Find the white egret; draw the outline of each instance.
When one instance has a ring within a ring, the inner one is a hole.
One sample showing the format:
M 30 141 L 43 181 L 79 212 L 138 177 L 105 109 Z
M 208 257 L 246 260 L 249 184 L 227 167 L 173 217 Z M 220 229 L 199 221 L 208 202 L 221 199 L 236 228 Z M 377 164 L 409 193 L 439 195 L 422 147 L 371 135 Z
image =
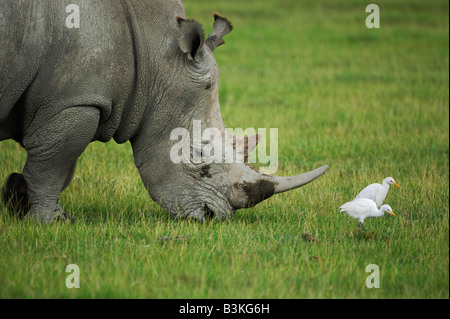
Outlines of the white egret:
M 391 184 L 397 187 L 397 188 L 401 188 L 399 186 L 392 177 L 388 177 L 383 180 L 382 184 L 376 183 L 371 184 L 364 188 L 355 198 L 355 199 L 364 198 L 370 199 L 374 201 L 375 201 L 377 207 L 380 207 L 382 205 L 385 198 L 388 192 L 389 188 Z
M 389 213 L 395 217 L 396 217 L 392 209 L 389 205 L 382 205 L 380 209 L 378 209 L 376 204 L 373 200 L 364 198 L 360 198 L 346 203 L 340 206 L 341 212 L 345 212 L 350 216 L 358 220 L 359 222 L 358 227 L 362 226 L 363 230 L 368 231 L 364 227 L 364 219 L 371 217 L 382 217 L 385 212 Z

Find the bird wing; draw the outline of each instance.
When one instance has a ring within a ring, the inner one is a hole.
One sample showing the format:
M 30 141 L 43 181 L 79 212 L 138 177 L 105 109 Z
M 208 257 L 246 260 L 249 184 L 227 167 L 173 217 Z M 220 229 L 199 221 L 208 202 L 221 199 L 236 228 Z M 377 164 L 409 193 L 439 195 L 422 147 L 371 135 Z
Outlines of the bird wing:
M 365 199 L 366 198 L 362 198 L 360 199 L 356 199 L 350 202 L 348 202 L 344 204 L 340 207 L 341 211 L 341 212 L 345 212 L 350 216 L 357 219 L 369 213 L 370 213 L 371 207 L 375 203 L 371 204 L 371 200 Z
M 355 198 L 356 199 L 365 198 L 370 199 L 375 201 L 375 200 L 378 196 L 381 189 L 382 185 L 377 183 L 373 183 L 364 188 Z

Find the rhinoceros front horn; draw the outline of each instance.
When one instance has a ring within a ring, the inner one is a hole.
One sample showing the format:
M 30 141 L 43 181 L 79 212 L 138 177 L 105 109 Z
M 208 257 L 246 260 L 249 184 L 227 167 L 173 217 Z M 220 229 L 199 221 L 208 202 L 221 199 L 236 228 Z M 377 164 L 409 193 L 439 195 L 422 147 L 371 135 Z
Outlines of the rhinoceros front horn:
M 306 173 L 298 175 L 285 177 L 274 176 L 266 174 L 262 174 L 249 165 L 241 166 L 246 168 L 242 171 L 238 168 L 240 179 L 241 181 L 235 184 L 241 191 L 235 192 L 235 198 L 233 198 L 233 205 L 236 209 L 248 207 L 251 207 L 275 194 L 284 192 L 298 188 L 307 184 L 314 180 L 323 174 L 328 170 L 328 166 L 326 165 Z
M 274 194 L 282 193 L 305 185 L 314 180 L 323 174 L 328 170 L 329 166 L 326 165 L 309 172 L 298 175 L 285 177 L 271 176 L 270 175 L 270 179 L 274 182 Z

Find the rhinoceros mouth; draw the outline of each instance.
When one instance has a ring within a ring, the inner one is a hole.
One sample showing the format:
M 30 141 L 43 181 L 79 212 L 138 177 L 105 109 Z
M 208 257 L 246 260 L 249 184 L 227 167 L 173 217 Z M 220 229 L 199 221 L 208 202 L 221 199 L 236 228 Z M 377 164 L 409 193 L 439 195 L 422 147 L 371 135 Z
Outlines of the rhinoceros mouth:
M 187 214 L 188 218 L 201 222 L 206 222 L 214 220 L 223 220 L 232 215 L 236 211 L 230 207 L 222 207 L 217 204 L 202 203 L 201 205 Z
M 211 220 L 215 218 L 216 216 L 216 212 L 209 208 L 210 207 L 206 204 L 204 204 L 202 208 L 203 214 L 203 216 L 205 220 Z

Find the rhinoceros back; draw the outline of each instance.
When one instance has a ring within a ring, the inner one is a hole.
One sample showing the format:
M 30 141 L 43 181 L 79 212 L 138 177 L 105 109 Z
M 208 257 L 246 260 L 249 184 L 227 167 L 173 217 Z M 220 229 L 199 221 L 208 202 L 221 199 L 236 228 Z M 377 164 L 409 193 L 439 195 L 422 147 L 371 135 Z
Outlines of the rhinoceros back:
M 70 1 L 52 0 L 0 0 L 0 140 L 13 138 L 20 142 L 33 121 L 45 123 L 46 119 L 72 106 L 92 106 L 100 109 L 101 115 L 95 139 L 106 141 L 113 137 L 120 142 L 127 140 L 137 128 L 146 102 L 143 97 L 148 95 L 143 79 L 151 78 L 151 73 L 136 62 L 149 60 L 150 52 L 145 52 L 146 48 L 137 50 L 136 39 L 141 39 L 141 43 L 148 42 L 150 46 L 155 41 L 145 38 L 153 36 L 149 31 L 152 25 L 145 25 L 146 21 L 152 21 L 152 16 L 142 17 L 138 12 L 152 12 L 148 8 L 156 5 L 161 6 L 165 1 L 155 1 L 111 0 L 107 1 L 85 0 Z M 71 13 L 65 10 L 70 3 L 78 4 L 80 13 L 80 28 L 69 28 L 65 21 Z M 131 113 L 132 119 L 127 118 Z

